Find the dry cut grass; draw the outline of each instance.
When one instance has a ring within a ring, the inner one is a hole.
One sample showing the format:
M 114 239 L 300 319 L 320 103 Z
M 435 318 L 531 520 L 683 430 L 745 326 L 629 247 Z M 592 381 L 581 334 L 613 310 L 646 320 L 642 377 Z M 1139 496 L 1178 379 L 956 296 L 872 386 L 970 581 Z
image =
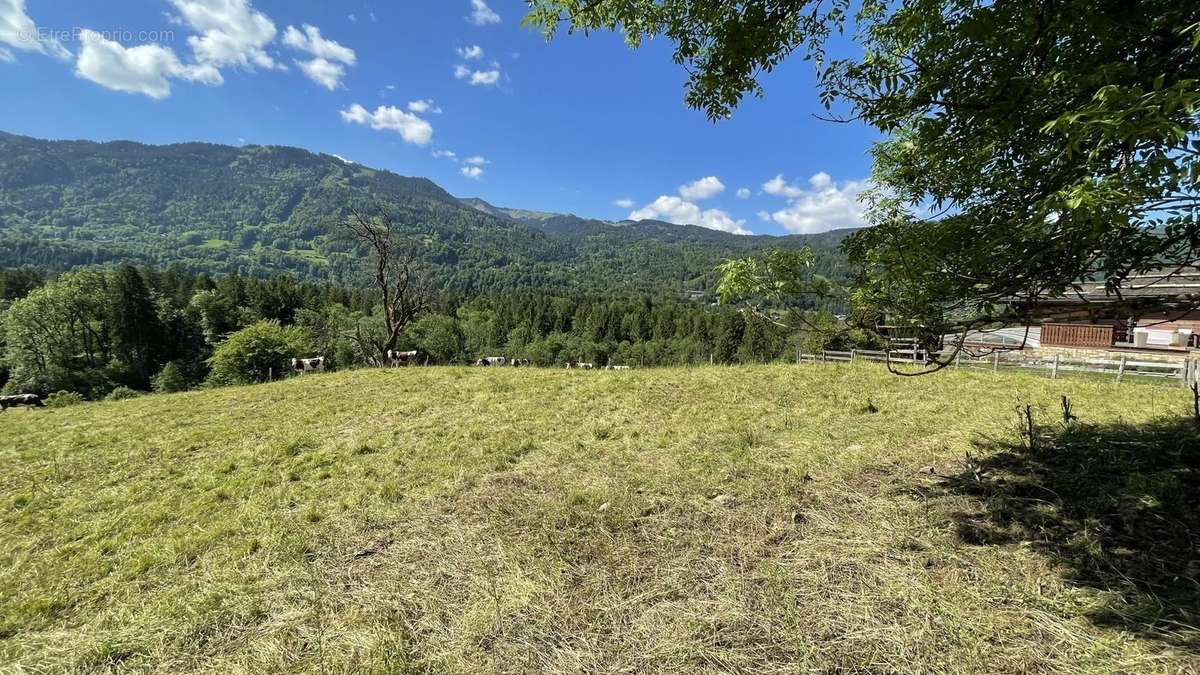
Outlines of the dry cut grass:
M 9 411 L 0 422 L 0 666 L 14 672 L 1046 672 L 1197 672 L 1200 668 L 1196 435 L 1182 419 L 1189 401 L 1182 388 L 963 372 L 902 379 L 870 365 L 647 370 L 620 372 L 432 368 L 328 374 L 269 384 L 40 411 Z M 1032 440 L 1018 434 L 1016 409 L 1032 403 L 1039 424 Z M 1079 421 L 1064 425 L 1058 412 L 1060 396 L 1069 394 Z

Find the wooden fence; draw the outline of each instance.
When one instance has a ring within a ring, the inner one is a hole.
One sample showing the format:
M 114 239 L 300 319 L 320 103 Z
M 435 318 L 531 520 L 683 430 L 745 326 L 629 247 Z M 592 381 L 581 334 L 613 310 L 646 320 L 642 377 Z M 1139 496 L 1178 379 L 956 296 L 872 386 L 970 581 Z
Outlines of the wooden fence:
M 954 359 L 949 367 L 957 369 L 986 369 L 997 371 L 1002 368 L 1015 368 L 1045 372 L 1049 377 L 1056 378 L 1061 374 L 1076 372 L 1114 376 L 1119 383 L 1128 377 L 1173 379 L 1188 387 L 1200 382 L 1200 360 L 1189 359 L 1177 362 L 1139 360 L 1124 355 L 1117 359 L 1104 359 L 1066 358 L 1059 355 L 1031 358 L 1024 356 L 1013 357 L 1019 352 L 996 351 L 989 355 L 981 357 L 969 357 L 960 352 L 954 356 L 946 353 L 945 357 Z M 825 351 L 814 354 L 798 353 L 798 363 L 830 363 L 864 361 L 887 362 L 900 366 L 914 366 L 928 367 L 931 360 L 943 356 L 938 354 L 928 354 L 919 350 L 903 350 L 881 351 L 853 350 L 849 351 Z
M 1047 323 L 1042 326 L 1040 344 L 1047 345 L 1090 348 L 1106 348 L 1114 345 L 1115 335 L 1115 327 L 1111 325 L 1077 324 Z

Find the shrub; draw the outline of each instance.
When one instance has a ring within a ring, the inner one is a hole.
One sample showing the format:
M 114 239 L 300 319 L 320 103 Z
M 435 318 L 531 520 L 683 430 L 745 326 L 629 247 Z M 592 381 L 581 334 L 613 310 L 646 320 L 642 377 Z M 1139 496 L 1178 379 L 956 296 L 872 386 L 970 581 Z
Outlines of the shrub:
M 173 393 L 183 391 L 189 388 L 190 383 L 183 370 L 176 362 L 172 361 L 167 363 L 163 368 L 152 380 L 152 390 L 158 393 Z
M 109 393 L 104 400 L 113 401 L 131 399 L 141 396 L 141 392 L 125 386 L 118 386 Z
M 279 377 L 288 372 L 291 359 L 309 356 L 311 349 L 310 341 L 306 332 L 296 327 L 283 327 L 276 321 L 260 321 L 234 333 L 217 347 L 209 360 L 212 370 L 208 382 L 219 385 L 252 384 Z
M 49 408 L 62 408 L 80 404 L 84 402 L 83 397 L 78 393 L 71 391 L 61 390 L 48 395 L 44 401 Z

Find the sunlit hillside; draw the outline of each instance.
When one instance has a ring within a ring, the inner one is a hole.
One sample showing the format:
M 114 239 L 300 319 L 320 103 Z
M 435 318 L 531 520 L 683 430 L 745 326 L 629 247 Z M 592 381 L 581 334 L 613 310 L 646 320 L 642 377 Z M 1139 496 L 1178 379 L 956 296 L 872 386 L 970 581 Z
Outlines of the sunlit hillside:
M 958 372 L 903 379 L 874 366 L 811 365 L 626 371 L 426 368 L 329 373 L 269 384 L 0 414 L 0 670 L 174 672 L 624 672 L 853 670 L 887 672 L 1187 671 L 1198 667 L 1196 551 L 1199 437 L 1188 416 L 1191 397 L 1180 387 Z M 1028 402 L 1036 420 L 1032 439 L 1022 432 L 1017 412 Z M 1060 397 L 1067 395 L 1077 421 L 1063 421 Z

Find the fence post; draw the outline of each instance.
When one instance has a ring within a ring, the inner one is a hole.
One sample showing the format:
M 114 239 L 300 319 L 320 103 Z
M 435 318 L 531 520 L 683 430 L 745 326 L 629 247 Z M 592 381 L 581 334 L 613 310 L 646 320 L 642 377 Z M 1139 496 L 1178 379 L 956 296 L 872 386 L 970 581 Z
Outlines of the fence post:
M 850 362 L 853 363 L 855 358 L 856 352 L 856 350 L 852 348 L 850 351 Z
M 802 362 L 802 349 L 798 347 L 797 352 L 797 364 L 803 363 Z
M 1052 369 L 1052 379 L 1056 379 L 1058 374 L 1060 354 L 1055 354 Z
M 1117 376 L 1117 381 L 1119 384 L 1122 380 L 1125 369 L 1126 363 L 1126 355 L 1122 354 L 1120 361 L 1119 368 Z
M 997 351 L 993 353 L 993 372 L 998 372 L 999 362 L 999 352 Z
M 960 369 L 961 353 L 961 348 L 956 352 L 955 363 L 955 369 Z

